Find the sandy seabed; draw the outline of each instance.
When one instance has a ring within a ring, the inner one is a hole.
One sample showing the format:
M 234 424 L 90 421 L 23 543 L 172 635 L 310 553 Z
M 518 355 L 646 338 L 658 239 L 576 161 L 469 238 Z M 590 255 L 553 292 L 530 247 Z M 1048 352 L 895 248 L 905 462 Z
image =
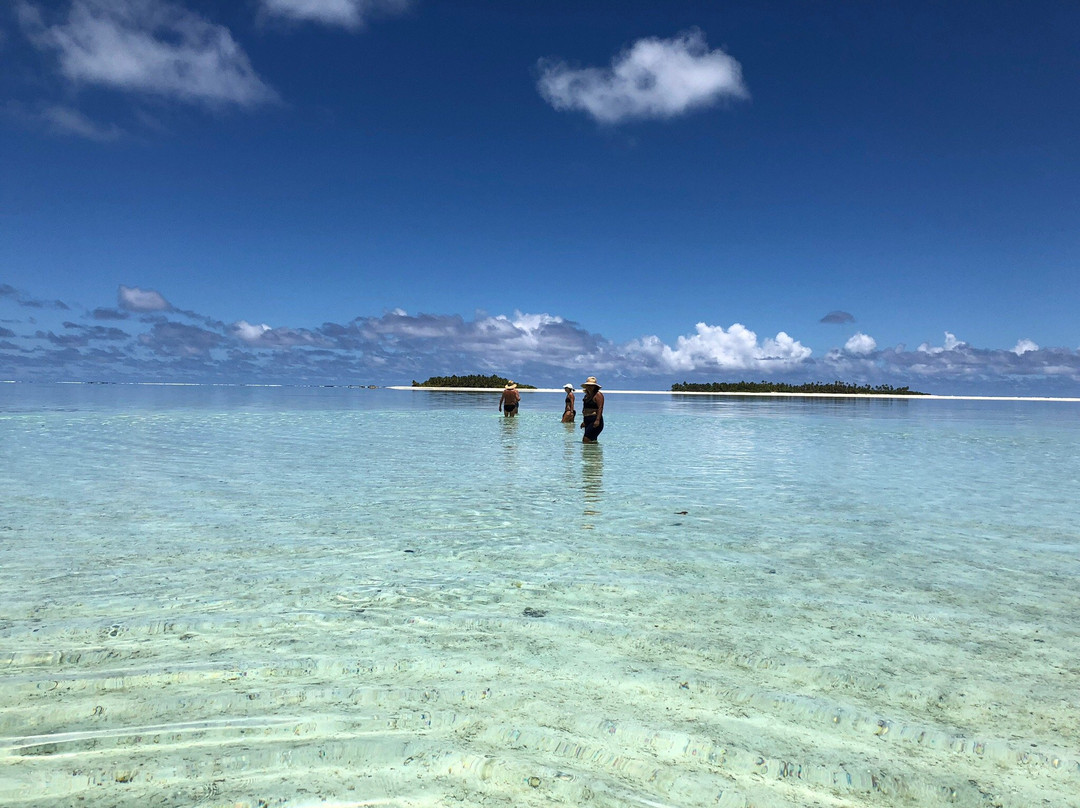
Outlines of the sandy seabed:
M 733 541 L 714 559 L 669 561 L 591 550 L 539 557 L 524 546 L 485 548 L 463 544 L 434 553 L 414 546 L 386 546 L 380 557 L 358 558 L 335 543 L 272 556 L 231 547 L 227 566 L 216 552 L 152 560 L 103 559 L 49 582 L 51 598 L 30 597 L 45 581 L 24 580 L 24 592 L 10 592 L 0 622 L 0 806 L 305 806 L 309 805 L 482 806 L 1060 806 L 1080 806 L 1080 641 L 1069 580 L 1014 571 L 1012 591 L 977 598 L 932 561 L 919 573 L 887 569 L 873 586 L 824 571 L 829 562 L 807 549 L 772 547 L 775 567 L 741 562 Z M 485 586 L 455 584 L 445 571 L 448 552 L 453 561 L 515 571 Z M 552 580 L 552 570 L 582 569 L 578 582 Z

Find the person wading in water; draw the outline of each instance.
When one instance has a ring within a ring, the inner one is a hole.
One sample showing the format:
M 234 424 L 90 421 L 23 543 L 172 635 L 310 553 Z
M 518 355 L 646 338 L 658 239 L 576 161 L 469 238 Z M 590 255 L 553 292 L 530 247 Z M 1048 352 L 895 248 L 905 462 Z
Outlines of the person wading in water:
M 517 390 L 516 382 L 510 381 L 505 386 L 500 399 L 499 406 L 499 410 L 503 412 L 504 417 L 512 417 L 516 416 L 518 410 L 520 399 L 520 395 Z
M 583 390 L 583 420 L 581 427 L 584 431 L 583 443 L 595 443 L 604 426 L 603 416 L 604 402 L 604 396 L 600 391 L 601 387 L 597 382 L 596 377 L 590 376 L 581 386 Z
M 576 416 L 574 387 L 569 383 L 563 386 L 566 393 L 564 412 L 561 419 L 563 423 L 574 423 Z

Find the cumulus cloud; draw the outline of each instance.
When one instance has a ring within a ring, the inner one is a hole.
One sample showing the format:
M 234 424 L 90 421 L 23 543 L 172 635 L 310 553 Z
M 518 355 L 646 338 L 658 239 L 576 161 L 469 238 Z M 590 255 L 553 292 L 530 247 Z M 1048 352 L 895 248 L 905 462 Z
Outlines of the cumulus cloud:
M 759 370 L 784 371 L 792 369 L 810 358 L 812 351 L 784 332 L 779 332 L 776 337 L 759 342 L 756 333 L 737 322 L 726 330 L 720 326 L 711 326 L 702 322 L 696 325 L 696 333 L 690 336 L 679 336 L 674 347 L 667 345 L 654 336 L 632 342 L 627 347 L 627 355 L 643 360 L 657 371 L 698 371 Z
M 671 39 L 646 38 L 638 41 L 615 57 L 608 68 L 574 68 L 559 60 L 545 59 L 540 62 L 539 92 L 556 110 L 583 110 L 597 121 L 611 124 L 633 119 L 667 119 L 729 99 L 741 99 L 749 97 L 738 61 L 719 49 L 709 50 L 703 32 L 691 29 Z
M 885 367 L 896 372 L 904 372 L 917 379 L 935 380 L 953 384 L 965 382 L 981 384 L 1014 383 L 1035 377 L 1054 378 L 1069 378 L 1080 382 L 1080 354 L 1062 349 L 1031 351 L 1018 355 L 1011 350 L 976 349 L 962 343 L 950 350 L 902 352 L 904 351 L 884 352 L 882 356 Z
M 118 290 L 118 302 L 119 308 L 129 311 L 138 312 L 169 311 L 172 307 L 163 296 L 153 290 L 144 290 L 137 287 L 129 287 L 121 285 Z
M 820 319 L 820 323 L 837 324 L 843 324 L 855 322 L 855 317 L 851 314 L 844 311 L 837 310 L 829 313 Z
M 361 317 L 346 325 L 325 324 L 319 332 L 338 348 L 360 351 L 369 356 L 411 361 L 432 360 L 451 363 L 465 361 L 475 367 L 494 368 L 531 363 L 574 364 L 576 357 L 596 353 L 601 341 L 575 324 L 557 316 L 516 312 L 512 316 L 478 313 L 471 322 L 458 315 L 407 314 L 399 309 L 377 317 Z
M 937 347 L 925 342 L 913 351 L 902 345 L 861 354 L 842 350 L 829 351 L 822 363 L 833 378 L 875 383 L 901 384 L 930 392 L 953 393 L 1049 395 L 1053 394 L 1076 395 L 1080 379 L 1080 352 L 1064 348 L 1041 348 L 1030 340 L 1020 340 L 1014 349 L 979 349 L 959 339 L 951 332 L 945 332 L 944 344 Z
M 848 339 L 844 346 L 844 351 L 850 354 L 857 355 L 867 355 L 873 353 L 877 346 L 876 341 L 871 337 L 860 332 Z
M 465 372 L 497 373 L 535 383 L 561 384 L 569 373 L 602 374 L 612 386 L 623 382 L 665 387 L 678 377 L 706 381 L 758 378 L 793 382 L 841 379 L 855 383 L 888 384 L 932 392 L 1075 394 L 1080 387 L 1080 350 L 1044 347 L 1022 338 L 1012 350 L 977 349 L 945 331 L 944 345 L 881 348 L 872 337 L 859 333 L 819 358 L 785 331 L 764 339 L 739 322 L 727 328 L 702 323 L 670 345 L 654 335 L 618 344 L 558 315 L 516 311 L 511 314 L 410 314 L 400 309 L 308 329 L 239 320 L 229 325 L 211 317 L 174 308 L 157 291 L 121 286 L 118 309 L 89 309 L 82 316 L 33 332 L 0 328 L 0 378 L 339 383 L 401 383 L 416 378 Z M 35 299 L 8 284 L 0 284 L 0 304 L 24 305 Z
M 916 350 L 921 353 L 934 354 L 940 354 L 946 352 L 961 350 L 967 346 L 965 343 L 957 339 L 954 334 L 946 331 L 944 344 L 941 346 L 932 346 L 927 342 L 922 343 Z
M 273 328 L 265 324 L 255 325 L 241 319 L 230 327 L 231 334 L 241 341 L 251 346 L 271 348 L 287 348 L 299 346 L 311 346 L 323 344 L 323 340 L 311 332 L 303 329 L 279 328 Z
M 263 334 L 271 330 L 270 326 L 265 324 L 257 325 L 253 325 L 243 320 L 241 320 L 233 324 L 233 332 L 236 337 L 242 341 L 250 343 L 255 343 L 261 338 Z
M 255 73 L 246 54 L 225 27 L 214 24 L 190 10 L 168 0 L 73 0 L 66 17 L 51 25 L 36 5 L 19 0 L 19 17 L 29 37 L 37 47 L 56 56 L 61 74 L 72 82 L 148 94 L 195 103 L 249 107 L 275 100 L 276 94 Z M 110 129 L 98 127 L 72 111 L 58 108 L 53 111 L 54 123 L 91 135 L 109 135 Z
M 410 6 L 412 0 L 261 0 L 261 5 L 265 12 L 271 15 L 298 21 L 304 21 L 355 29 L 363 26 L 370 16 L 399 14 Z

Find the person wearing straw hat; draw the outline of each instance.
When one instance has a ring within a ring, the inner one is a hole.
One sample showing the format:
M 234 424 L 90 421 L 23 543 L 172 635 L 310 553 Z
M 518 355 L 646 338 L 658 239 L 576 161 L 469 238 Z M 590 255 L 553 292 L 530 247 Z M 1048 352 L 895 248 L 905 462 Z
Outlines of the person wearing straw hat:
M 564 391 L 566 392 L 565 407 L 562 417 L 562 423 L 574 423 L 576 416 L 574 388 L 572 384 L 568 383 L 564 385 Z
M 604 396 L 600 391 L 601 387 L 594 376 L 590 376 L 581 386 L 583 391 L 583 422 L 580 427 L 585 430 L 583 439 L 583 443 L 595 443 L 604 426 L 603 418 Z
M 500 399 L 499 406 L 499 410 L 503 412 L 504 417 L 515 417 L 518 410 L 520 399 L 520 395 L 517 390 L 517 386 L 515 382 L 509 381 L 505 386 Z

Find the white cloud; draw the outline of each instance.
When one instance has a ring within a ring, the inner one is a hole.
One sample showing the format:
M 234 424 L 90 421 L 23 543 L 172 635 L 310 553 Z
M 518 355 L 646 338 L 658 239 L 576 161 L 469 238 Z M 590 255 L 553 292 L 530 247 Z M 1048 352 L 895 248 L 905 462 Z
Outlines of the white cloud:
M 673 349 L 654 336 L 646 337 L 629 344 L 626 348 L 628 354 L 646 361 L 662 371 L 741 370 L 788 370 L 808 360 L 812 351 L 782 331 L 776 337 L 759 342 L 756 334 L 737 322 L 725 331 L 723 327 L 697 323 L 695 335 L 679 337 Z
M 871 337 L 860 332 L 848 339 L 844 346 L 844 351 L 850 354 L 857 355 L 867 355 L 871 353 L 876 349 L 877 345 L 876 341 Z
M 240 319 L 227 329 L 232 336 L 253 347 L 280 349 L 302 346 L 324 346 L 329 344 L 324 339 L 305 329 L 296 329 L 285 327 L 273 328 L 266 324 L 252 324 Z
M 411 0 L 261 0 L 263 9 L 269 14 L 299 21 L 307 21 L 350 28 L 360 28 L 370 16 L 377 14 L 393 14 L 402 12 L 409 7 Z
M 265 324 L 255 325 L 251 324 L 244 320 L 241 320 L 233 324 L 232 329 L 234 335 L 241 340 L 248 343 L 257 343 L 264 334 L 272 329 L 270 326 Z
M 173 308 L 158 292 L 152 290 L 144 290 L 137 287 L 128 287 L 121 285 L 118 291 L 118 304 L 121 309 L 138 312 L 167 311 Z
M 515 311 L 514 316 L 512 321 L 514 326 L 528 333 L 535 333 L 547 325 L 558 324 L 565 322 L 562 317 L 545 314 L 531 314 Z
M 248 59 L 227 28 L 212 23 L 193 12 L 167 0 L 74 0 L 65 21 L 55 25 L 46 25 L 40 12 L 28 3 L 20 2 L 20 19 L 35 45 L 56 52 L 62 74 L 72 81 L 208 104 L 233 104 L 248 107 L 276 99 L 276 95 L 256 74 Z
M 987 349 L 970 346 L 946 331 L 944 346 L 878 348 L 872 338 L 862 333 L 821 357 L 783 331 L 765 340 L 740 323 L 725 328 L 698 323 L 693 332 L 668 345 L 655 335 L 618 344 L 557 315 L 516 311 L 508 315 L 477 312 L 471 320 L 458 315 L 409 314 L 399 308 L 377 317 L 359 317 L 345 324 L 327 323 L 311 329 L 238 320 L 230 325 L 213 318 L 175 308 L 155 290 L 120 286 L 117 309 L 141 314 L 109 326 L 96 325 L 101 309 L 85 310 L 88 325 L 64 318 L 62 331 L 20 328 L 0 331 L 0 378 L 102 378 L 341 383 L 400 383 L 412 378 L 467 372 L 497 373 L 532 383 L 561 383 L 572 373 L 604 376 L 612 387 L 642 382 L 650 388 L 664 387 L 680 377 L 704 381 L 738 378 L 799 382 L 841 379 L 854 383 L 885 384 L 938 393 L 1075 394 L 1080 380 L 1080 350 L 1040 346 L 1021 338 L 1014 349 Z M 38 299 L 0 282 L 0 304 L 39 309 L 70 309 L 65 303 Z M 37 323 L 25 318 L 8 322 Z
M 575 69 L 560 61 L 541 60 L 541 76 L 538 85 L 541 95 L 557 110 L 583 110 L 602 123 L 616 123 L 631 119 L 670 118 L 694 109 L 713 105 L 721 100 L 746 98 L 749 94 L 743 82 L 740 63 L 719 49 L 709 50 L 702 32 L 693 29 L 670 39 L 645 38 L 640 40 L 614 58 L 609 69 L 589 68 Z
M 516 312 L 512 315 L 489 315 L 479 311 L 471 322 L 458 315 L 407 314 L 399 309 L 377 317 L 359 317 L 346 325 L 326 324 L 317 332 L 329 348 L 363 355 L 370 362 L 386 361 L 400 366 L 403 361 L 428 368 L 428 372 L 460 372 L 462 368 L 508 371 L 518 368 L 545 366 L 576 367 L 583 357 L 594 358 L 611 349 L 611 344 L 585 331 L 578 325 L 557 316 Z
M 68 134 L 72 134 L 102 142 L 116 141 L 122 134 L 122 130 L 113 124 L 105 125 L 96 123 L 77 110 L 68 107 L 56 106 L 50 106 L 41 111 L 40 118 L 45 121 L 53 131 Z
M 967 347 L 966 343 L 957 339 L 951 332 L 945 331 L 945 341 L 943 346 L 932 346 L 927 342 L 922 343 L 916 350 L 921 353 L 938 354 L 945 352 L 960 350 Z
M 528 314 L 515 311 L 513 318 L 508 318 L 501 316 L 495 319 L 498 324 L 506 323 L 512 328 L 516 341 L 521 348 L 526 350 L 540 349 L 544 340 L 550 336 L 550 326 L 561 326 L 565 321 L 560 317 L 543 314 Z M 494 324 L 489 321 L 486 325 Z

